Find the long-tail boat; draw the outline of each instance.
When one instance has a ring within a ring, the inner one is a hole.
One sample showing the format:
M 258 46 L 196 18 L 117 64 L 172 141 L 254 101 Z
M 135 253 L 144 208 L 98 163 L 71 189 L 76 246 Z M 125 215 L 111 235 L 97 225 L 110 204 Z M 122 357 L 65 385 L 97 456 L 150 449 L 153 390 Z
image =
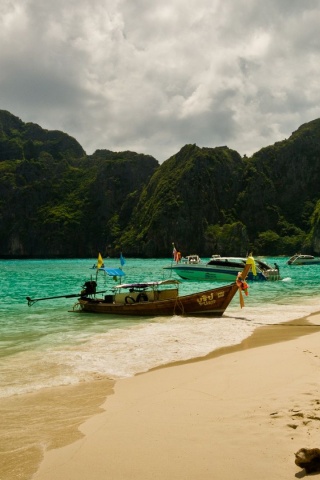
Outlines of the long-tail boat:
M 240 300 L 241 308 L 244 304 L 241 291 L 247 292 L 248 285 L 245 280 L 252 265 L 249 262 L 238 276 L 236 281 L 231 284 L 196 293 L 179 296 L 179 281 L 173 279 L 153 282 L 121 284 L 113 288 L 113 293 L 100 298 L 96 294 L 97 285 L 95 281 L 86 282 L 77 303 L 73 306 L 73 311 L 80 311 L 90 313 L 135 316 L 149 316 L 190 315 L 195 316 L 199 315 L 210 316 L 222 316 L 236 293 L 240 290 Z

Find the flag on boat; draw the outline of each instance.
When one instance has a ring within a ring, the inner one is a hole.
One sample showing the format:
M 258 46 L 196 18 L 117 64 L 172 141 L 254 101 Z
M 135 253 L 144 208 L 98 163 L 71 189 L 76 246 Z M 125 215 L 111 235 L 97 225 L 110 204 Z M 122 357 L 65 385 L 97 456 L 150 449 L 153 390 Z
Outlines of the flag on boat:
M 246 296 L 248 295 L 248 285 L 246 281 L 242 277 L 242 272 L 238 272 L 236 283 L 238 287 L 240 300 L 240 305 L 242 309 L 245 305 L 244 306 L 244 301 L 242 293 L 243 290 Z
M 177 253 L 178 253 L 175 247 L 174 243 L 172 244 L 173 246 L 173 258 L 175 262 L 177 259 Z
M 173 260 L 177 263 L 179 263 L 181 259 L 181 252 L 176 249 L 174 243 L 172 243 L 173 247 Z
M 246 263 L 251 265 L 252 272 L 255 277 L 257 275 L 255 261 L 253 255 L 252 257 L 252 253 L 250 253 L 248 257 L 247 258 L 247 259 Z
M 120 254 L 120 263 L 122 267 L 126 262 L 125 258 L 122 256 L 122 251 Z
M 97 265 L 97 269 L 100 269 L 102 266 L 104 262 L 103 263 L 103 259 L 100 253 L 100 251 L 98 255 Z

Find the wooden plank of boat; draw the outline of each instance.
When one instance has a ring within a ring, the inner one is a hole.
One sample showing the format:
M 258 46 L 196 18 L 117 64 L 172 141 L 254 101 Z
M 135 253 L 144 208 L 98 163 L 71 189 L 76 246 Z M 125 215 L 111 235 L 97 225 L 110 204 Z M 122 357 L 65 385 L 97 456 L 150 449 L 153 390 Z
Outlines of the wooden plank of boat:
M 156 295 L 152 296 L 155 292 L 146 290 L 143 291 L 144 297 L 143 301 L 134 301 L 131 303 L 124 302 L 124 296 L 122 301 L 117 301 L 117 296 L 109 296 L 105 299 L 101 299 L 93 297 L 80 297 L 74 308 L 75 311 L 80 310 L 87 313 L 94 313 L 118 315 L 133 316 L 155 316 L 178 315 L 189 315 L 222 316 L 229 305 L 235 294 L 240 289 L 236 282 L 232 284 L 183 296 L 177 296 L 177 289 L 165 290 L 167 292 L 172 292 L 171 297 L 169 293 L 169 298 L 162 299 Z M 241 278 L 245 279 L 252 265 L 246 264 L 242 273 Z M 131 297 L 127 295 L 126 300 Z

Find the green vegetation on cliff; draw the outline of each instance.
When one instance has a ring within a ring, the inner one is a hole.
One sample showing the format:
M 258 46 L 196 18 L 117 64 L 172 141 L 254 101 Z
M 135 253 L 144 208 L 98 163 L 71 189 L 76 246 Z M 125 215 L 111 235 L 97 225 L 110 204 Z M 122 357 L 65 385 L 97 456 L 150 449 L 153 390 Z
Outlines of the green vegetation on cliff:
M 1 258 L 20 257 L 95 257 L 98 251 L 105 255 L 117 255 L 121 249 L 127 256 L 167 257 L 171 254 L 172 241 L 184 254 L 195 253 L 208 256 L 214 253 L 229 255 L 244 255 L 251 249 L 258 255 L 290 255 L 298 250 L 320 254 L 320 120 L 315 120 L 302 126 L 288 139 L 261 150 L 248 159 L 227 147 L 200 148 L 195 145 L 187 145 L 161 165 L 153 157 L 128 151 L 115 153 L 108 150 L 98 150 L 92 155 L 88 156 L 77 141 L 63 132 L 45 130 L 33 123 L 25 123 L 10 113 L 0 110 L 0 254 Z

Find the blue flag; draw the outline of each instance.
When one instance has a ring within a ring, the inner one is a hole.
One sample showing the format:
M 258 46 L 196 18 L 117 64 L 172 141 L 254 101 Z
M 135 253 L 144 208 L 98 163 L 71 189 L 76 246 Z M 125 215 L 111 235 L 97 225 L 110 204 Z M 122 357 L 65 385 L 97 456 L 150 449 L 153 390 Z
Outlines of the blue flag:
M 120 261 L 122 267 L 126 262 L 125 258 L 122 256 L 122 251 L 120 254 Z

